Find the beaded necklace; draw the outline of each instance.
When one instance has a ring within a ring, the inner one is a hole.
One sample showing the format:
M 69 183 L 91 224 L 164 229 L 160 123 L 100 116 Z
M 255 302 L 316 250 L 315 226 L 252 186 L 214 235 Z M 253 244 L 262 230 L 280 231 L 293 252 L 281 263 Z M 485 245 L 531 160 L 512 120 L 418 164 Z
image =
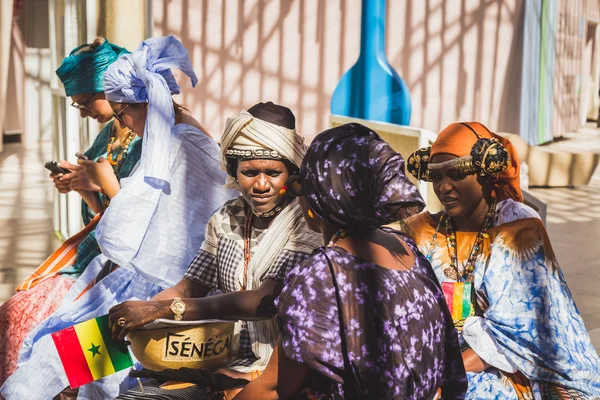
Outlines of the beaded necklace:
M 494 226 L 494 219 L 496 207 L 496 202 L 494 198 L 492 201 L 481 229 L 478 233 L 464 268 L 459 267 L 456 242 L 456 231 L 453 220 L 444 212 L 440 219 L 432 240 L 427 258 L 431 261 L 431 257 L 436 244 L 437 237 L 440 227 L 444 224 L 448 252 L 450 260 L 450 264 L 444 267 L 444 274 L 450 279 L 461 282 L 473 282 L 473 274 L 476 260 L 482 248 L 483 239 L 489 237 L 487 231 Z
M 247 278 L 248 268 L 251 258 L 251 253 L 250 249 L 251 245 L 252 225 L 253 213 L 247 213 L 246 223 L 245 223 L 244 246 L 244 269 L 243 282 L 240 290 L 246 290 L 247 286 Z
M 276 206 L 275 208 L 268 212 L 262 213 L 259 212 L 254 210 L 254 209 L 251 210 L 253 215 L 254 214 L 256 217 L 263 218 L 268 218 L 273 216 L 279 213 L 283 208 L 282 206 Z
M 135 136 L 135 132 L 130 131 L 127 137 L 121 146 L 121 152 L 118 153 L 116 160 L 114 157 L 115 155 L 112 149 L 114 143 L 116 139 L 116 134 L 112 134 L 109 142 L 107 146 L 107 159 L 112 166 L 116 174 L 117 174 L 128 153 L 129 147 L 131 143 Z
M 455 328 L 460 332 L 467 318 L 474 315 L 481 315 L 485 307 L 480 303 L 474 287 L 474 276 L 475 262 L 482 248 L 483 239 L 489 237 L 487 231 L 493 227 L 496 207 L 496 201 L 493 199 L 481 229 L 478 233 L 464 268 L 460 269 L 457 255 L 456 236 L 456 230 L 452 218 L 445 213 L 441 216 L 426 258 L 431 262 L 433 252 L 436 246 L 437 237 L 440 227 L 444 224 L 448 252 L 450 260 L 450 264 L 443 267 L 444 275 L 453 281 L 441 282 L 443 293 L 451 314 Z
M 333 247 L 337 245 L 341 240 L 348 236 L 347 232 L 344 229 L 340 228 L 332 237 L 327 245 L 327 247 Z
M 112 166 L 113 170 L 119 181 L 120 181 L 118 174 L 120 169 L 128 154 L 130 145 L 133 140 L 136 136 L 134 132 L 130 130 L 128 136 L 120 147 L 121 150 L 118 154 L 115 160 L 115 153 L 113 150 L 113 144 L 116 139 L 116 125 L 113 124 L 111 131 L 111 136 L 109 142 L 107 146 L 107 159 Z M 104 194 L 103 199 L 103 204 L 105 209 L 109 206 L 110 202 L 110 198 Z
M 253 217 L 264 218 L 269 218 L 279 213 L 283 208 L 283 206 L 277 206 L 276 208 L 270 211 L 265 213 L 261 213 L 257 212 L 250 207 L 250 212 L 246 212 L 246 217 L 244 237 L 244 269 L 243 282 L 241 286 L 241 290 L 247 290 L 247 281 L 248 267 L 251 260 L 251 246 L 252 224 Z

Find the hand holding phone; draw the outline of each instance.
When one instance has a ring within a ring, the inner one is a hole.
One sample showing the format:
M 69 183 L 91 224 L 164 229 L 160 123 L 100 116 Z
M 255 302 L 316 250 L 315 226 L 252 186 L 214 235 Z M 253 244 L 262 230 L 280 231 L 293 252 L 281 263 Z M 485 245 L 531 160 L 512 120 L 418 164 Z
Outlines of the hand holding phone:
M 45 168 L 52 172 L 52 174 L 69 174 L 71 171 L 68 169 L 60 167 L 56 161 L 50 161 L 45 164 Z

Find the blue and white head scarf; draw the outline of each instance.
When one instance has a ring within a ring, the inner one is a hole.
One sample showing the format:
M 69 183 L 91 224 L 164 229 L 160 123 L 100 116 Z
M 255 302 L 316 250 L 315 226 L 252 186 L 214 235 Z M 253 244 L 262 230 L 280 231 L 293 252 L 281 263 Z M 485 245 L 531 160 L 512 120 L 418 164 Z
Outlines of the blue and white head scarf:
M 104 75 L 108 67 L 117 60 L 119 56 L 130 52 L 126 49 L 110 43 L 106 40 L 96 48 L 91 48 L 91 44 L 84 44 L 74 49 L 63 61 L 60 66 L 56 71 L 58 77 L 64 85 L 66 95 L 70 97 L 75 95 L 87 93 L 100 93 L 104 91 Z M 90 50 L 84 50 L 86 46 Z
M 145 164 L 145 182 L 154 187 L 170 193 L 169 174 L 170 166 L 169 151 L 174 132 L 175 116 L 171 95 L 180 93 L 180 88 L 169 68 L 178 68 L 190 78 L 193 86 L 197 84 L 198 80 L 194 72 L 187 51 L 181 42 L 172 36 L 156 38 L 151 38 L 144 41 L 133 53 L 122 56 L 106 70 L 104 90 L 107 100 L 119 103 L 148 103 L 148 110 L 143 137 L 143 148 L 141 162 Z

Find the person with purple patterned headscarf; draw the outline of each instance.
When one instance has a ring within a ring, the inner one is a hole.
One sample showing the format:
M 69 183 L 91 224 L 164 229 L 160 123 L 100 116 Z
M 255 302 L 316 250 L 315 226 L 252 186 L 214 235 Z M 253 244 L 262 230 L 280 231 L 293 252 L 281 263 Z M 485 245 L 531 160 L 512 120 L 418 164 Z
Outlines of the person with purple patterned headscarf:
M 441 396 L 445 399 L 463 398 L 467 386 L 457 336 L 441 290 L 430 264 L 406 234 L 382 226 L 407 219 L 425 207 L 416 187 L 404 175 L 404 159 L 374 132 L 362 125 L 354 123 L 327 130 L 315 138 L 302 162 L 300 176 L 288 183 L 288 190 L 297 195 L 309 227 L 321 233 L 327 246 L 317 249 L 309 259 L 290 273 L 278 301 L 280 332 L 280 340 L 267 368 L 261 377 L 247 385 L 235 400 L 262 398 L 287 398 L 300 393 L 304 398 L 335 399 L 432 399 Z

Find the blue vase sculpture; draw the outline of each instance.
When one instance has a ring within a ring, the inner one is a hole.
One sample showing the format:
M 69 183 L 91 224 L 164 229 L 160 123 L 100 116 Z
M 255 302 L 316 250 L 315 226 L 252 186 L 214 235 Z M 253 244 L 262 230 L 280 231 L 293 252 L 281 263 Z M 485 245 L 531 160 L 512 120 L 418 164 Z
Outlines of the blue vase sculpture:
M 386 0 L 362 0 L 361 30 L 361 45 L 359 59 L 341 78 L 333 94 L 331 102 L 331 114 L 377 121 L 386 122 L 402 125 L 410 125 L 411 103 L 409 90 L 404 82 L 388 62 L 385 53 L 385 40 Z

